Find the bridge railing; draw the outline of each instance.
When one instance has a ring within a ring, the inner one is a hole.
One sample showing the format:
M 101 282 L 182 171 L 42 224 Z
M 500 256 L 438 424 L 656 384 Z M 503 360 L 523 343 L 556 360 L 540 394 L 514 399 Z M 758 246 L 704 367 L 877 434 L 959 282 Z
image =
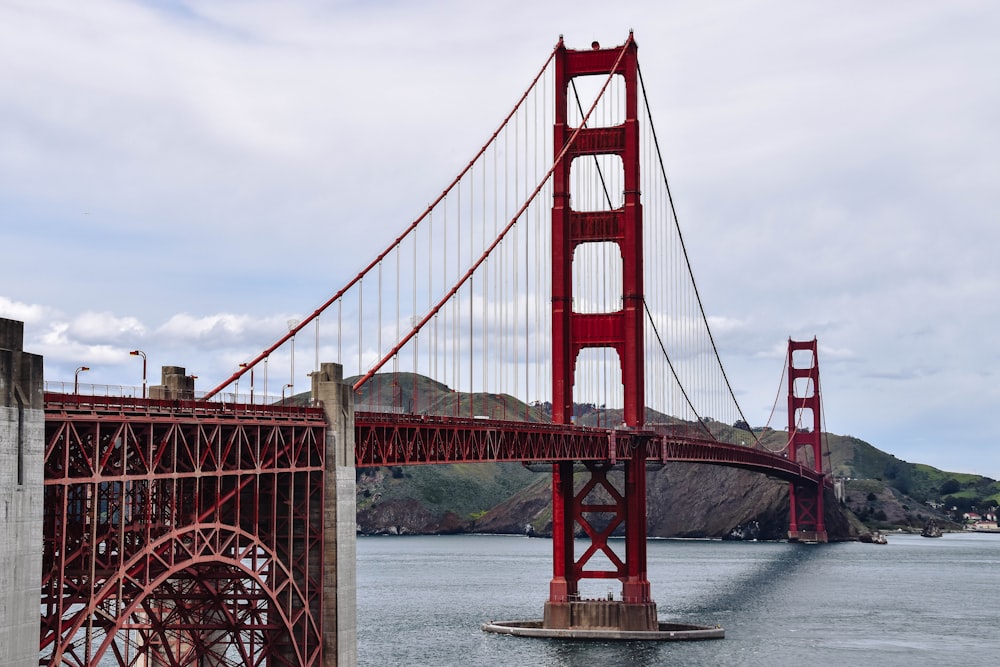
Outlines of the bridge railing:
M 112 385 L 85 383 L 78 383 L 70 381 L 45 381 L 44 386 L 44 394 L 62 397 L 59 402 L 82 405 L 97 404 L 126 406 L 133 405 L 155 405 L 158 399 L 142 398 L 142 387 L 123 385 Z M 275 395 L 256 392 L 220 392 L 206 400 L 204 391 L 195 391 L 193 397 L 194 402 L 228 406 L 239 406 L 245 411 L 255 408 L 272 408 L 276 407 L 299 408 L 308 405 L 301 400 L 289 395 Z M 171 400 L 161 404 L 176 405 L 175 401 Z
M 143 388 L 124 385 L 111 385 L 73 382 L 74 381 L 51 381 L 47 380 L 44 384 L 44 391 L 48 393 L 69 395 L 76 394 L 90 396 L 107 396 L 125 398 L 141 398 Z
M 46 389 L 44 396 L 46 412 L 59 411 L 74 413 L 100 412 L 145 414 L 150 413 L 169 413 L 173 415 L 212 415 L 233 418 L 244 416 L 262 416 L 288 418 L 302 417 L 311 420 L 322 418 L 323 412 L 322 408 L 309 405 L 295 404 L 290 401 L 269 403 L 236 403 L 219 400 L 207 401 L 196 399 L 153 399 L 129 394 L 123 395 L 77 392 L 66 393 Z

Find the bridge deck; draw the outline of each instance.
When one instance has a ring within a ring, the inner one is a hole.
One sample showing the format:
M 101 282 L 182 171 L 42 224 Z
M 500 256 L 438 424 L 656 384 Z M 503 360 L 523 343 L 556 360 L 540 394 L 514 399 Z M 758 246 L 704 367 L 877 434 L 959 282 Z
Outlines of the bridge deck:
M 723 443 L 707 438 L 678 433 L 659 433 L 654 430 L 611 429 L 566 425 L 439 416 L 359 412 L 355 414 L 356 447 L 356 466 L 363 467 L 480 462 L 528 462 L 609 460 L 613 462 L 631 459 L 633 451 L 641 451 L 647 460 L 659 462 L 684 462 L 720 465 L 750 470 L 794 482 L 820 483 L 824 476 L 806 466 L 765 450 Z

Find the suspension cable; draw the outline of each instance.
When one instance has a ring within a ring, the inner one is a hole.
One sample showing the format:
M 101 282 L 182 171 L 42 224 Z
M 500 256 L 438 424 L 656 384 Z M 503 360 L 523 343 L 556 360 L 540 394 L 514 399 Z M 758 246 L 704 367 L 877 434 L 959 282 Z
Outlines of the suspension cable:
M 749 424 L 738 402 L 722 363 L 715 340 L 710 328 L 699 291 L 697 286 L 689 257 L 680 227 L 662 156 L 642 75 L 641 68 L 637 61 L 636 66 L 645 105 L 646 115 L 650 128 L 659 165 L 678 237 L 701 316 L 708 334 L 709 340 L 727 389 L 742 420 Z M 754 439 L 758 440 L 756 434 L 751 431 Z M 650 316 L 647 308 L 647 316 Z
M 407 344 L 419 331 L 459 290 L 473 275 L 514 226 L 532 203 L 552 176 L 555 170 L 561 163 L 582 130 L 582 125 L 587 122 L 607 88 L 632 41 L 631 35 L 617 57 L 612 70 L 584 118 L 582 124 L 573 131 L 547 171 L 532 192 L 499 234 L 458 281 L 406 336 L 401 340 L 366 373 L 354 384 L 355 391 L 377 373 L 387 361 Z
M 384 250 L 343 287 L 279 339 L 245 365 L 241 367 L 228 378 L 204 395 L 203 400 L 208 400 L 230 384 L 235 381 L 289 340 L 300 330 L 315 319 L 327 308 L 338 300 L 386 257 L 408 237 L 431 212 L 451 191 L 462 179 L 506 127 L 553 61 L 558 49 L 557 44 L 527 88 L 515 103 L 513 108 L 499 125 L 488 140 L 463 169 L 432 203 Z
M 658 330 L 653 320 L 652 315 L 644 296 L 643 303 L 646 314 L 649 319 L 661 350 L 675 380 L 688 406 L 696 418 L 699 424 L 706 432 L 711 439 L 717 440 L 701 417 L 698 413 L 680 380 L 672 361 L 666 351 L 666 349 Z
M 779 380 L 777 392 L 769 415 L 764 427 L 765 431 L 769 427 L 777 410 L 777 406 L 781 396 L 781 391 L 784 386 L 789 362 L 789 353 L 786 349 L 786 354 L 782 366 L 781 376 Z M 785 443 L 781 447 L 774 449 L 770 448 L 759 439 L 757 441 L 757 445 L 768 451 L 775 452 L 786 450 L 791 442 L 791 433 Z

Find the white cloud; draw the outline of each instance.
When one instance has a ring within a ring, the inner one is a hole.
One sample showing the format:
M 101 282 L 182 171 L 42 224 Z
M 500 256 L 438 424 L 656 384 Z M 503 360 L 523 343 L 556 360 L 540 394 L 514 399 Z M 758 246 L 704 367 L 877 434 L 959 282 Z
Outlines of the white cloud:
M 277 339 L 286 332 L 288 316 L 274 316 L 263 319 L 244 314 L 221 313 L 197 317 L 187 313 L 180 313 L 172 316 L 161 326 L 157 328 L 156 333 L 158 339 L 182 345 L 192 343 L 208 345 L 231 345 L 235 343 L 243 343 L 249 338 L 255 337 L 267 340 L 267 335 Z
M 905 459 L 930 451 L 922 433 L 942 431 L 973 395 L 981 413 L 961 414 L 966 433 L 948 451 L 968 451 L 965 468 L 1000 477 L 1000 458 L 983 446 L 995 406 L 992 374 L 1000 359 L 992 344 L 1000 322 L 1000 270 L 996 262 L 1000 132 L 997 126 L 1000 10 L 990 4 L 824 5 L 761 3 L 629 2 L 619 7 L 614 21 L 593 27 L 594 2 L 544 4 L 527 17 L 514 3 L 401 3 L 231 2 L 170 4 L 104 0 L 83 5 L 45 0 L 17 0 L 0 5 L 0 246 L 8 253 L 0 270 L 0 315 L 26 321 L 26 346 L 46 355 L 46 374 L 65 377 L 80 365 L 91 365 L 94 381 L 137 383 L 129 349 L 146 349 L 152 363 L 188 364 L 202 378 L 221 376 L 283 334 L 288 312 L 302 312 L 345 282 L 441 190 L 493 129 L 563 32 L 570 47 L 620 43 L 634 26 L 642 68 L 688 248 L 729 376 L 751 405 L 771 406 L 786 339 L 819 337 L 824 394 L 832 428 L 865 438 Z
M 54 312 L 52 308 L 37 304 L 31 304 L 20 302 L 4 296 L 0 296 L 0 317 L 21 321 L 28 325 L 40 323 L 50 316 Z
M 118 317 L 109 312 L 86 312 L 74 318 L 70 323 L 67 330 L 70 335 L 82 341 L 127 342 L 131 340 L 141 340 L 146 331 L 145 327 L 136 317 Z

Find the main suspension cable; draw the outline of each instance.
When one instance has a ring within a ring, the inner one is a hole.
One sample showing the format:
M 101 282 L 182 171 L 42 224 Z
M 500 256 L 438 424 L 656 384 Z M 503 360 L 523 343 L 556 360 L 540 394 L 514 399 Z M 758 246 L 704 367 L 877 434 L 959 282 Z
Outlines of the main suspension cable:
M 741 418 L 744 422 L 749 424 L 736 398 L 725 370 L 710 328 L 700 294 L 697 286 L 689 257 L 680 227 L 662 156 L 642 75 L 641 68 L 637 63 L 636 65 L 646 111 L 646 118 L 649 123 L 655 149 L 675 226 L 685 262 L 691 281 L 694 293 L 703 322 L 710 342 L 728 391 Z M 751 430 L 754 439 L 759 442 L 755 433 Z M 647 316 L 651 317 L 647 308 Z
M 582 125 L 573 131 L 547 171 L 532 192 L 499 234 L 465 273 L 429 312 L 423 317 L 419 323 L 361 377 L 354 384 L 355 392 L 381 369 L 383 365 L 403 348 L 420 330 L 432 318 L 454 297 L 463 285 L 468 282 L 493 251 L 498 246 L 536 198 L 567 154 L 582 130 Z M 631 37 L 622 48 L 609 75 L 583 120 L 583 125 L 587 122 L 607 88 L 631 43 Z M 497 135 L 495 133 L 491 143 Z
M 699 424 L 713 440 L 718 440 L 711 432 L 707 425 L 698 413 L 681 381 L 670 357 L 667 353 L 665 346 L 653 319 L 648 304 L 643 296 L 643 303 L 646 314 L 650 321 L 655 336 L 666 361 L 685 401 Z
M 437 205 L 442 202 L 492 144 L 521 107 L 553 61 L 558 50 L 558 45 L 550 54 L 527 88 L 515 103 L 513 108 L 501 122 L 488 140 L 463 169 L 432 203 L 384 250 L 343 287 L 274 343 L 247 363 L 243 365 L 227 379 L 205 394 L 202 400 L 208 400 L 269 356 L 282 345 L 290 340 L 303 328 L 314 320 L 331 305 L 339 300 L 370 271 L 377 266 L 413 232 L 424 219 L 428 217 Z

